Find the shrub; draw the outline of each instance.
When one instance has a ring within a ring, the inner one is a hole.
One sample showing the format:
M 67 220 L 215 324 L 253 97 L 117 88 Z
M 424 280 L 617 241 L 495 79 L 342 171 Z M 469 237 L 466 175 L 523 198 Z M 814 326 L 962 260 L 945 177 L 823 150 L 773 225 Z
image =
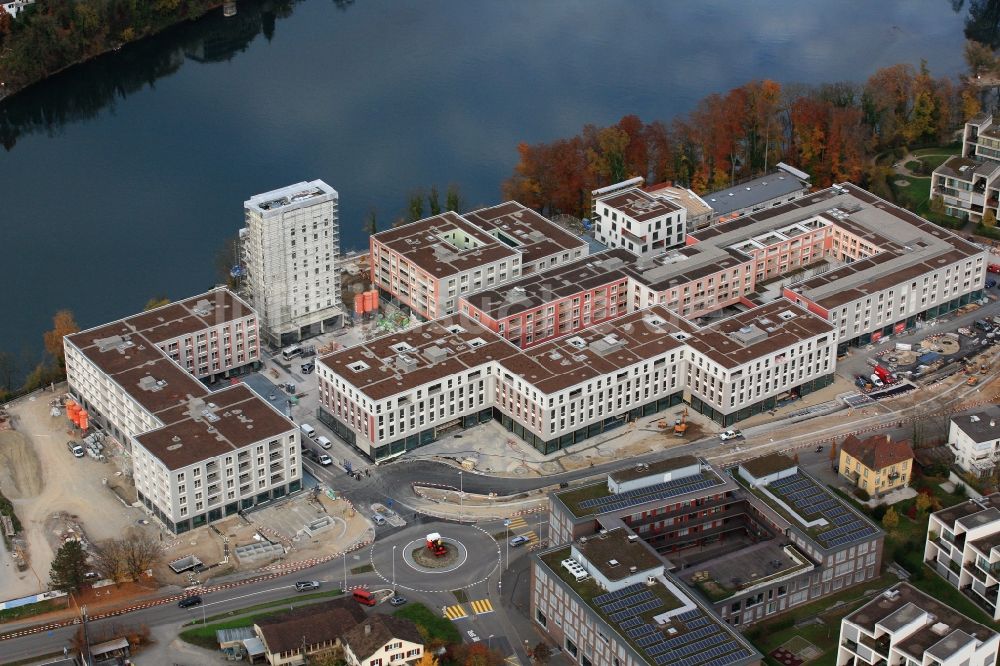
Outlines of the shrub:
M 861 500 L 861 501 L 866 502 L 871 499 L 870 494 L 863 488 L 856 488 L 853 492 L 855 496 Z

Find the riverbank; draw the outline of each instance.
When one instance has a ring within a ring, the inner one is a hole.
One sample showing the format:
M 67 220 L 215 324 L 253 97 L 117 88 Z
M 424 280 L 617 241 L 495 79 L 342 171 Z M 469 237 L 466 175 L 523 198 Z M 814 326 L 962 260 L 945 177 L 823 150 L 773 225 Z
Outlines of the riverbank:
M 80 0 L 74 3 L 34 4 L 25 9 L 16 21 L 16 27 L 0 34 L 0 103 L 29 87 L 59 73 L 187 22 L 195 21 L 225 4 L 225 0 L 176 0 L 166 3 L 136 3 L 123 14 L 100 0 Z M 68 32 L 60 26 L 73 26 Z

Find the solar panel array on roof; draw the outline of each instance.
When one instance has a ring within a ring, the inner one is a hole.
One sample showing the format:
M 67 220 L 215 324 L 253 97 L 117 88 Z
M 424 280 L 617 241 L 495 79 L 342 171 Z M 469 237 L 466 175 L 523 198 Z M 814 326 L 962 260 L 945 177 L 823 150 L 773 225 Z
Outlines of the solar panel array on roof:
M 653 485 L 622 493 L 584 500 L 578 505 L 582 509 L 594 509 L 600 512 L 614 511 L 654 500 L 663 499 L 688 493 L 723 484 L 723 480 L 716 477 L 707 478 L 701 475 L 695 475 Z
M 767 488 L 803 518 L 810 521 L 822 518 L 828 522 L 827 528 L 817 534 L 815 538 L 824 546 L 832 548 L 870 538 L 878 533 L 877 529 L 846 508 L 811 479 L 800 474 L 795 474 L 768 484 Z

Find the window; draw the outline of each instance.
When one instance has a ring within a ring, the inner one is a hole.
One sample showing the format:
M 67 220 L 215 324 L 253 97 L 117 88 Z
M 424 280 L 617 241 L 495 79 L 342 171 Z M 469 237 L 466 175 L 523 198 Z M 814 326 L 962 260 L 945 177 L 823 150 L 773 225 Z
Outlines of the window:
M 578 656 L 578 648 L 576 644 L 572 640 L 567 637 L 565 640 L 565 650 L 575 658 L 579 657 Z

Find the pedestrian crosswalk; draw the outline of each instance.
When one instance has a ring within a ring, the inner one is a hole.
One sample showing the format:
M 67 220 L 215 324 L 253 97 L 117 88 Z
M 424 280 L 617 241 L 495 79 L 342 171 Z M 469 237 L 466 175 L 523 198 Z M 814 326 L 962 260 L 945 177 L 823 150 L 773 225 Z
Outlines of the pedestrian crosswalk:
M 484 599 L 480 600 L 475 600 L 471 602 L 473 612 L 477 615 L 493 612 L 493 608 L 489 599 Z
M 518 516 L 510 519 L 509 527 L 513 531 L 527 527 L 527 523 L 523 517 Z
M 448 606 L 444 608 L 444 617 L 453 621 L 468 617 L 467 613 L 461 604 L 457 604 L 452 606 Z

